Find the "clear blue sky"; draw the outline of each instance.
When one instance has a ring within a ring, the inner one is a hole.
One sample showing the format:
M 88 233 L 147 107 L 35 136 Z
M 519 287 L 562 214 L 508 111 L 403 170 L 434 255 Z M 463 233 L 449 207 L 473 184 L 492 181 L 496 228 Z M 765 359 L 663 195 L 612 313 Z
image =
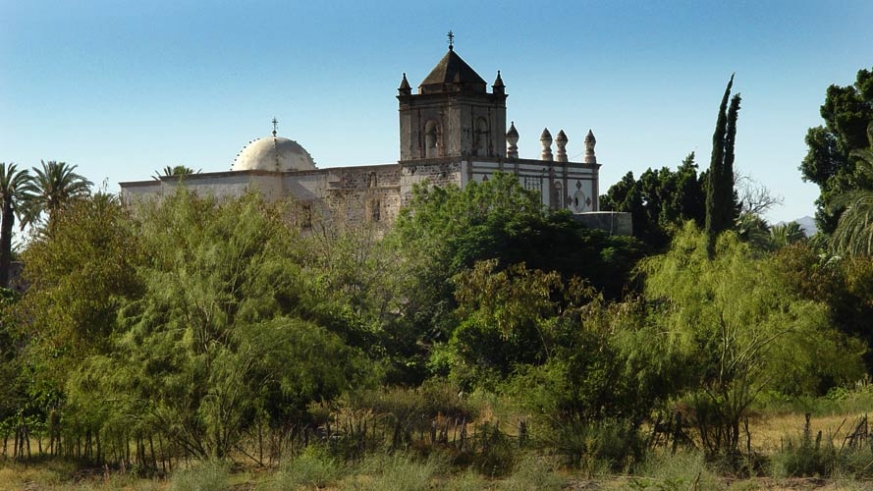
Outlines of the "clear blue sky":
M 163 166 L 182 164 L 205 172 L 229 169 L 237 153 L 251 140 L 270 134 L 272 117 L 280 119 L 279 133 L 306 146 L 320 167 L 393 162 L 399 157 L 396 89 L 404 71 L 416 87 L 447 50 L 446 31 L 454 30 L 456 51 L 490 83 L 500 69 L 509 95 L 507 116 L 519 128 L 521 157 L 536 158 L 540 151 L 538 136 L 544 127 L 567 132 L 569 155 L 581 159 L 583 135 L 594 130 L 601 169 L 601 193 L 631 170 L 637 176 L 648 167 L 675 166 L 692 150 L 703 167 L 707 166 L 717 109 L 728 77 L 736 72 L 735 90 L 743 94 L 737 140 L 737 169 L 784 197 L 784 205 L 769 213 L 773 222 L 812 215 L 818 187 L 803 183 L 797 167 L 805 154 L 804 136 L 808 127 L 820 124 L 819 110 L 828 84 L 851 85 L 858 69 L 873 67 L 873 0 L 808 1 L 511 1 L 443 0 L 436 2 L 297 1 L 85 0 L 0 0 L 0 160 L 32 168 L 42 159 L 69 162 L 94 183 L 107 182 L 109 191 L 118 191 L 118 182 L 147 179 Z

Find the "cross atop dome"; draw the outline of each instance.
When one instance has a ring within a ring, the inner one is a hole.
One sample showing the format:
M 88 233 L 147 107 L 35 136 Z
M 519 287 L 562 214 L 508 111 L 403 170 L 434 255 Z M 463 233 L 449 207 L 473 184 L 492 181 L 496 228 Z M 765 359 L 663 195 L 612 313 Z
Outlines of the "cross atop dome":
M 272 119 L 273 131 L 272 133 L 275 138 L 277 135 L 278 121 L 276 117 L 275 117 Z

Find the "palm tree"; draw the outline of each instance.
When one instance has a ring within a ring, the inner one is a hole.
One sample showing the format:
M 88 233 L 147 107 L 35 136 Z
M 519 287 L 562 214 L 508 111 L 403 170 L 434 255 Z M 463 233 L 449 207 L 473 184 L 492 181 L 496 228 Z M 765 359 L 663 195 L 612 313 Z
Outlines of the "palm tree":
M 49 219 L 71 201 L 88 196 L 90 192 L 91 182 L 82 176 L 74 172 L 77 166 L 71 166 L 64 162 L 48 161 L 41 161 L 41 169 L 33 168 L 34 175 L 24 188 L 27 196 L 24 220 L 26 224 L 36 223 L 45 212 Z
M 176 166 L 167 166 L 160 171 L 156 171 L 155 176 L 154 174 L 153 179 L 158 180 L 162 177 L 182 177 L 191 175 L 196 173 L 200 173 L 200 170 L 195 171 L 193 169 L 183 165 L 178 165 Z
M 9 284 L 9 276 L 12 252 L 11 245 L 15 216 L 18 209 L 18 205 L 24 194 L 24 190 L 31 177 L 27 170 L 18 170 L 15 163 L 0 163 L 0 206 L 2 210 L 0 214 L 0 287 L 7 288 Z
M 837 254 L 853 256 L 873 256 L 873 189 L 868 187 L 850 191 L 839 196 L 834 200 L 834 205 L 845 207 L 830 241 L 831 249 Z M 867 129 L 870 146 L 866 149 L 852 151 L 852 155 L 858 159 L 856 169 L 856 176 L 861 183 L 873 183 L 873 122 Z
M 788 245 L 804 241 L 807 239 L 806 234 L 797 222 L 791 222 L 783 224 L 771 226 L 769 230 L 770 234 L 770 247 L 775 250 Z

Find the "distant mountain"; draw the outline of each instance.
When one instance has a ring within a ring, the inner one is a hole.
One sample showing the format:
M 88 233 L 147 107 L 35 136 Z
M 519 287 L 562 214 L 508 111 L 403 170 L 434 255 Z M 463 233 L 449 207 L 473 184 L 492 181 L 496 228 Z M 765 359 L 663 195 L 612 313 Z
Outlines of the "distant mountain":
M 817 233 L 817 227 L 814 218 L 807 216 L 799 218 L 791 221 L 798 223 L 803 231 L 807 237 L 811 237 Z M 791 222 L 779 222 L 775 225 L 784 225 Z

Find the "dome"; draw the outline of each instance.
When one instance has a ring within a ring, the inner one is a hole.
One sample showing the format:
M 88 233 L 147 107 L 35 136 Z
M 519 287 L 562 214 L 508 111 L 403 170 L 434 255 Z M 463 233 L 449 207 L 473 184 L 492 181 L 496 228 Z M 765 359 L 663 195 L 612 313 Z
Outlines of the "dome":
M 296 171 L 315 170 L 316 166 L 309 152 L 296 142 L 286 138 L 274 136 L 269 136 L 251 142 L 242 150 L 235 160 L 232 171 L 258 170 L 279 171 Z

